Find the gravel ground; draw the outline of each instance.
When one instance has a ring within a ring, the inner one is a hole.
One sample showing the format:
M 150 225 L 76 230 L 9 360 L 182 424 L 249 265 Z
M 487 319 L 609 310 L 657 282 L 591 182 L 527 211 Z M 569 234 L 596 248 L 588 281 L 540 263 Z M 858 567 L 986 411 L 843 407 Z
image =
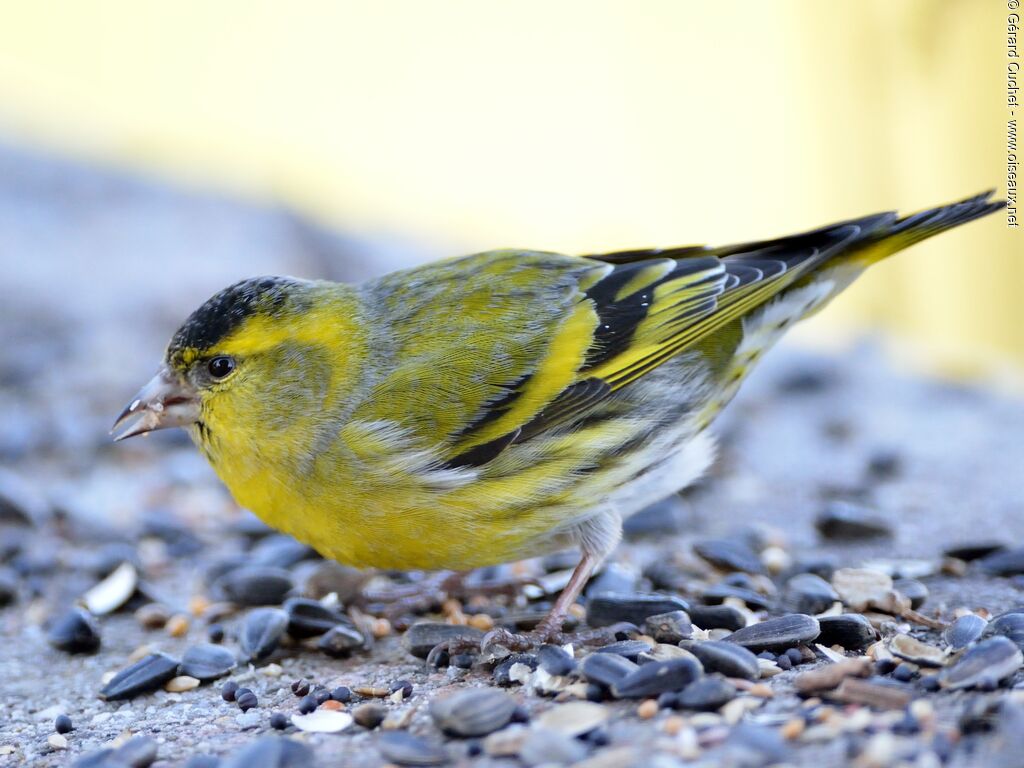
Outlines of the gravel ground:
M 408 608 L 368 604 L 367 592 L 386 586 L 423 584 L 426 575 L 377 574 L 370 582 L 262 529 L 236 508 L 183 436 L 165 435 L 112 447 L 104 429 L 157 353 L 177 307 L 168 305 L 121 336 L 116 330 L 138 307 L 100 316 L 60 300 L 50 288 L 0 320 L 7 343 L 0 350 L 0 456 L 0 607 L 0 708 L 0 765 L 194 765 L 238 764 L 306 765 L 310 758 L 263 741 L 258 764 L 245 748 L 273 733 L 272 714 L 300 715 L 292 682 L 356 691 L 350 701 L 321 704 L 318 712 L 346 727 L 338 733 L 309 733 L 285 720 L 284 737 L 311 750 L 316 765 L 432 764 L 629 766 L 633 765 L 1014 766 L 1024 745 L 1024 697 L 1019 650 L 991 637 L 1024 638 L 988 622 L 968 647 L 982 656 L 975 684 L 956 689 L 963 670 L 940 628 L 966 612 L 988 619 L 1020 608 L 1024 516 L 1016 480 L 1024 463 L 1024 402 L 984 390 L 903 375 L 870 343 L 833 359 L 783 346 L 767 359 L 717 425 L 723 448 L 711 476 L 679 497 L 630 521 L 627 538 L 590 590 L 586 606 L 594 619 L 602 590 L 621 595 L 611 613 L 635 610 L 639 594 L 671 594 L 687 602 L 696 629 L 681 642 L 701 644 L 730 633 L 697 623 L 703 606 L 722 599 L 745 624 L 781 615 L 863 613 L 879 635 L 858 647 L 825 646 L 813 632 L 781 641 L 761 658 L 755 681 L 704 674 L 729 700 L 713 708 L 709 691 L 684 687 L 618 699 L 578 670 L 562 676 L 532 671 L 527 656 L 497 686 L 507 651 L 499 647 L 436 667 L 409 653 L 403 634 L 416 620 L 524 628 L 548 603 L 571 559 L 557 557 L 488 571 L 484 581 L 531 576 L 542 585 L 510 596 L 465 595 Z M 264 233 L 259 272 L 309 268 L 340 275 L 361 252 L 349 240 L 295 235 L 307 226 L 278 211 L 219 201 L 3 150 L 0 165 L 19 170 L 0 177 L 0 212 L 19 225 L 5 229 L 7 252 L 29 252 L 33 219 L 59 229 L 71 226 L 56 210 L 72 186 L 91 207 L 84 221 L 115 220 L 129 200 L 135 216 L 163 222 L 215 205 L 220 265 L 192 283 L 206 286 L 246 247 L 249 229 Z M 238 665 L 226 678 L 181 692 L 157 690 L 106 702 L 97 696 L 112 674 L 153 651 L 176 658 L 212 637 L 242 660 L 246 628 L 270 626 L 251 603 L 281 604 L 273 574 L 258 573 L 249 596 L 229 579 L 255 563 L 281 568 L 289 594 L 338 595 L 339 624 L 367 645 L 332 658 L 316 648 L 318 638 L 256 641 L 265 658 Z M 838 588 L 844 578 L 896 577 L 895 590 L 871 588 L 872 605 L 858 607 L 848 590 L 816 610 L 793 605 L 787 579 L 814 572 Z M 53 647 L 52 626 L 84 597 L 98 614 L 99 651 L 73 654 Z M 122 234 L 78 220 L 79 239 L 53 235 L 55 259 L 105 252 Z M 694 659 L 671 638 L 638 658 L 689 675 Z M 841 669 L 839 654 L 862 661 L 848 684 L 805 691 L 811 670 Z M 500 691 L 446 715 L 436 710 L 443 696 L 476 688 Z M 253 690 L 259 705 L 245 712 L 220 694 L 226 680 Z M 1009 547 L 1003 561 L 943 554 L 968 544 Z M 164 252 L 188 253 L 184 228 L 170 228 Z M 911 649 L 920 664 L 889 661 L 893 647 L 907 655 L 908 635 L 927 643 Z M 655 644 L 642 618 L 617 636 Z M 677 692 L 702 694 L 708 712 L 685 706 Z M 472 728 L 492 733 L 452 737 L 438 727 Z M 70 716 L 74 730 L 57 735 L 55 718 Z M 373 726 L 370 701 L 382 705 L 384 722 Z M 592 648 L 573 650 L 586 671 Z M 119 367 L 128 337 L 132 360 Z

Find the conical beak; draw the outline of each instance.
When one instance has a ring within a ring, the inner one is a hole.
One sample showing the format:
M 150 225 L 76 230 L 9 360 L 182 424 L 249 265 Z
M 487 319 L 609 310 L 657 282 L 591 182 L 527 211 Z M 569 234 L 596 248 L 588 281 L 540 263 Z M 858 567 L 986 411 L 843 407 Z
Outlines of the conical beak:
M 188 425 L 198 420 L 199 414 L 199 399 L 195 390 L 164 366 L 136 395 L 116 420 L 111 430 L 112 435 L 119 426 L 135 417 L 128 427 L 114 437 L 115 441 L 161 429 Z

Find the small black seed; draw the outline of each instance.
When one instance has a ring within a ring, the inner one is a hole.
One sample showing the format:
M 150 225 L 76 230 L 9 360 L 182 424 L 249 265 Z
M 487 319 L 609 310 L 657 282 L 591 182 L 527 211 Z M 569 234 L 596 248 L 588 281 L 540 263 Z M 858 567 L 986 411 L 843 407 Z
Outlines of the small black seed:
M 596 683 L 588 683 L 585 689 L 585 699 L 592 702 L 602 702 L 607 698 L 608 694 L 606 688 Z
M 225 637 L 225 631 L 224 626 L 218 623 L 214 623 L 209 626 L 207 630 L 208 639 L 213 643 L 221 643 Z
M 65 714 L 60 714 L 55 718 L 54 729 L 59 734 L 66 734 L 73 730 L 73 724 L 71 718 Z
M 258 700 L 256 695 L 252 691 L 247 691 L 236 698 L 236 702 L 240 709 L 245 712 L 258 706 Z
M 789 656 L 785 654 L 780 654 L 775 661 L 776 665 L 782 670 L 787 671 L 792 668 L 792 662 Z
M 539 666 L 547 673 L 554 676 L 566 676 L 575 671 L 577 664 L 574 658 L 560 646 L 552 645 L 543 645 L 538 650 L 537 655 Z
M 461 669 L 471 669 L 475 661 L 475 656 L 468 653 L 461 653 L 451 657 L 450 660 L 450 666 Z
M 789 658 L 793 666 L 801 665 L 804 661 L 803 653 L 797 648 L 790 648 L 785 652 L 787 657 Z
M 875 673 L 879 675 L 889 675 L 897 668 L 897 662 L 892 659 L 878 659 L 874 665 Z
M 330 695 L 331 699 L 343 703 L 347 703 L 351 701 L 352 697 L 352 691 L 346 686 L 339 686 L 331 690 Z M 412 687 L 409 683 L 409 694 L 411 694 Z
M 318 706 L 324 703 L 331 698 L 330 690 L 322 687 L 318 687 L 313 691 L 312 695 Z
M 522 705 L 517 705 L 513 711 L 510 722 L 519 723 L 526 723 L 530 721 L 530 715 L 527 709 Z
M 270 726 L 276 730 L 284 730 L 289 726 L 290 720 L 286 715 L 280 712 L 273 712 L 270 717 Z
M 309 714 L 316 710 L 318 706 L 318 704 L 315 697 L 311 695 L 305 695 L 300 700 L 298 704 L 298 709 L 301 714 Z
M 221 695 L 224 701 L 233 702 L 239 687 L 238 683 L 234 681 L 227 681 L 221 688 Z
M 941 686 L 937 675 L 927 675 L 929 676 L 922 677 L 920 681 L 920 685 L 922 689 L 928 692 L 934 692 L 939 690 Z
M 290 687 L 293 694 L 298 697 L 302 697 L 308 694 L 310 689 L 310 683 L 304 679 L 300 679 L 292 682 Z
M 899 663 L 891 675 L 896 680 L 903 682 L 908 682 L 912 680 L 916 673 L 915 669 L 907 663 Z

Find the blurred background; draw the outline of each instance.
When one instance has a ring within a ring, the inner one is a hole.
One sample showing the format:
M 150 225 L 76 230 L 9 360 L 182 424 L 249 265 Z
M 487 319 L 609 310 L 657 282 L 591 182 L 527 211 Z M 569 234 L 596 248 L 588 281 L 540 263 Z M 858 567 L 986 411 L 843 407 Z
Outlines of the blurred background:
M 0 356 L 0 451 L 10 458 L 40 447 L 94 445 L 123 400 L 155 368 L 168 335 L 192 308 L 230 281 L 267 271 L 356 280 L 424 260 L 497 247 L 519 246 L 580 253 L 659 245 L 729 242 L 780 235 L 887 208 L 912 211 L 1002 185 L 1005 173 L 1003 19 L 987 5 L 966 0 L 869 1 L 839 5 L 796 0 L 768 3 L 628 2 L 306 2 L 289 6 L 253 1 L 4 3 L 0 29 L 0 261 L 5 289 Z M 1000 214 L 937 238 L 878 267 L 788 343 L 838 346 L 879 331 L 894 360 L 951 376 L 995 381 L 1019 391 L 1024 360 L 1024 260 L 1019 237 Z

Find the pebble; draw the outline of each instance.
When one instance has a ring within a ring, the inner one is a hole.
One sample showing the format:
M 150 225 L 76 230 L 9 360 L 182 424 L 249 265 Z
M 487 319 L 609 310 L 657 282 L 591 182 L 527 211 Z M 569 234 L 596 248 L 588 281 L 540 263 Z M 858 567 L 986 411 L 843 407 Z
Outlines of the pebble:
M 59 750 L 65 750 L 68 746 L 68 741 L 66 737 L 60 734 L 50 734 L 47 738 L 47 742 L 52 749 Z
M 285 600 L 283 608 L 289 616 L 288 632 L 292 637 L 301 638 L 316 636 L 324 634 L 336 626 L 343 623 L 350 623 L 347 617 L 343 613 L 316 600 L 299 597 L 293 597 Z
M 199 686 L 201 681 L 194 677 L 186 675 L 180 675 L 170 679 L 164 684 L 164 689 L 169 692 L 183 692 L 195 689 Z
M 687 612 L 692 622 L 695 626 L 705 630 L 718 629 L 733 631 L 746 627 L 747 621 L 745 616 L 737 607 L 730 605 L 691 605 Z
M 443 746 L 405 731 L 396 730 L 382 733 L 377 742 L 377 746 L 384 758 L 395 764 L 405 766 L 430 766 L 442 764 L 449 759 Z
M 379 726 L 383 721 L 387 714 L 387 710 L 383 705 L 373 702 L 368 702 L 355 707 L 352 711 L 352 716 L 356 724 L 364 728 L 371 730 Z
M 587 598 L 587 623 L 593 627 L 602 627 L 624 622 L 642 626 L 648 617 L 673 611 L 687 611 L 689 607 L 688 603 L 680 597 L 669 595 L 630 593 L 619 593 L 603 592 Z
M 229 674 L 236 666 L 236 662 L 233 652 L 219 645 L 203 643 L 189 647 L 185 652 L 181 661 L 180 674 L 190 676 L 204 682 L 213 680 Z
M 617 698 L 642 698 L 655 697 L 659 694 L 668 691 L 679 691 L 698 678 L 703 672 L 699 662 L 689 657 L 648 663 L 627 675 L 611 686 L 612 693 Z
M 820 633 L 819 623 L 813 617 L 801 614 L 790 614 L 768 619 L 763 622 L 740 629 L 728 636 L 725 640 L 755 651 L 785 648 L 815 640 Z
M 163 653 L 153 653 L 117 673 L 100 691 L 100 697 L 106 700 L 126 699 L 157 689 L 176 675 L 179 665 L 178 661 Z
M 100 646 L 101 642 L 100 629 L 94 618 L 87 612 L 78 608 L 73 608 L 52 623 L 47 635 L 47 639 L 50 645 L 57 649 L 70 653 L 94 653 Z
M 809 614 L 817 614 L 826 611 L 839 599 L 839 595 L 831 585 L 821 577 L 811 573 L 802 573 L 791 577 L 786 583 L 784 591 L 783 602 L 787 609 L 800 613 Z
M 318 733 L 335 733 L 345 730 L 353 724 L 355 715 L 339 710 L 319 709 L 309 714 L 296 714 L 291 717 L 292 723 L 302 731 Z
M 1012 675 L 1024 664 L 1024 656 L 1018 646 L 1005 637 L 999 636 L 982 641 L 966 652 L 953 666 L 943 670 L 939 676 L 940 685 L 945 688 L 956 689 L 993 687 Z
M 860 651 L 876 641 L 879 634 L 864 615 L 855 614 L 842 614 L 835 616 L 818 616 L 820 631 L 817 642 L 828 647 L 836 645 L 848 650 Z
M 433 648 L 438 645 L 456 638 L 465 638 L 478 642 L 483 638 L 484 632 L 473 627 L 445 624 L 434 622 L 421 622 L 412 625 L 403 635 L 402 644 L 409 653 L 416 657 L 425 659 Z
M 643 719 L 650 719 L 654 717 L 660 709 L 657 701 L 653 699 L 648 699 L 640 703 L 637 709 L 637 716 Z
M 550 675 L 557 676 L 566 676 L 574 672 L 577 667 L 577 663 L 573 656 L 560 646 L 545 644 L 540 647 L 537 652 L 538 666 Z
M 570 737 L 578 737 L 590 732 L 605 724 L 610 716 L 609 708 L 600 704 L 584 701 L 574 701 L 568 703 L 557 705 L 541 713 L 534 718 L 534 724 L 537 728 L 554 732 Z
M 153 602 L 144 605 L 136 610 L 134 615 L 138 623 L 145 629 L 161 629 L 166 625 L 171 616 L 170 610 L 161 603 Z
M 748 649 L 740 645 L 723 641 L 704 641 L 687 643 L 683 646 L 697 657 L 707 672 L 718 672 L 727 677 L 754 680 L 758 678 L 760 673 L 757 657 Z
M 298 741 L 283 737 L 270 735 L 261 737 L 238 750 L 223 763 L 223 768 L 308 768 L 316 764 L 313 751 L 306 745 Z
M 589 681 L 605 687 L 610 688 L 640 668 L 637 664 L 621 656 L 609 654 L 592 653 L 583 659 L 580 669 L 584 677 Z
M 645 619 L 644 626 L 645 632 L 660 643 L 677 644 L 682 640 L 691 637 L 694 629 L 689 616 L 685 611 L 679 610 L 649 616 Z
M 287 612 L 277 608 L 258 608 L 249 612 L 243 625 L 239 641 L 242 650 L 249 659 L 260 660 L 270 656 L 278 646 L 288 627 L 289 619 Z
M 242 566 L 229 571 L 215 583 L 214 590 L 232 602 L 244 606 L 280 605 L 294 587 L 291 575 L 285 570 L 267 566 Z
M 711 564 L 725 571 L 737 571 L 755 574 L 764 574 L 766 569 L 755 551 L 745 542 L 731 539 L 705 539 L 693 543 L 693 549 L 696 554 Z
M 476 688 L 463 690 L 431 700 L 429 711 L 435 723 L 441 730 L 453 735 L 465 737 L 480 737 L 502 728 L 510 722 L 516 706 L 515 702 L 507 693 L 495 688 Z
M 821 536 L 826 539 L 844 541 L 860 540 L 893 536 L 893 530 L 888 521 L 870 509 L 845 501 L 832 501 L 815 518 L 814 525 Z
M 673 704 L 675 708 L 709 711 L 717 710 L 735 697 L 737 692 L 736 687 L 719 674 L 713 674 L 693 681 L 674 697 Z
M 965 648 L 977 641 L 983 634 L 988 624 L 986 620 L 974 613 L 968 613 L 960 617 L 945 629 L 943 639 L 952 650 L 959 650 Z

